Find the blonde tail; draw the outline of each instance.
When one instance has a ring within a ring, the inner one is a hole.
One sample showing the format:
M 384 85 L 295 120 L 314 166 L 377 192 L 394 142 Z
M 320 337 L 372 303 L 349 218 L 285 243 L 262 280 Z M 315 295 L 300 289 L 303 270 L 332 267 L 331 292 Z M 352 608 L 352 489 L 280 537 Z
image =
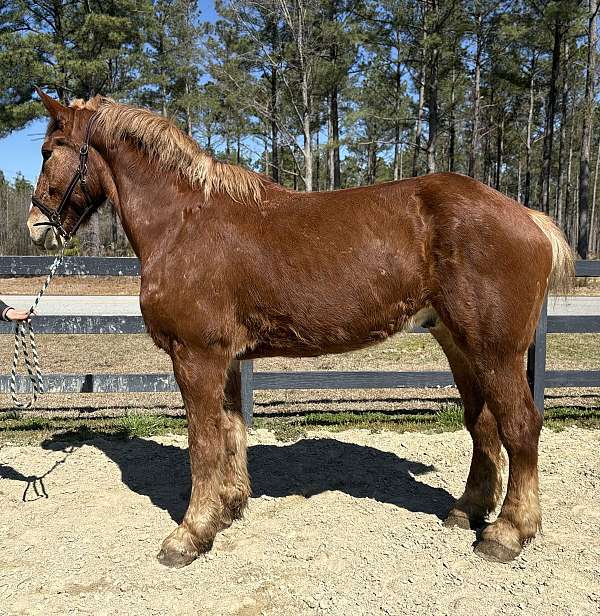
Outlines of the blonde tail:
M 538 211 L 529 209 L 528 212 L 534 222 L 546 236 L 552 247 L 552 269 L 549 281 L 549 290 L 562 294 L 566 294 L 573 285 L 575 272 L 574 259 L 573 253 L 563 233 L 550 217 Z

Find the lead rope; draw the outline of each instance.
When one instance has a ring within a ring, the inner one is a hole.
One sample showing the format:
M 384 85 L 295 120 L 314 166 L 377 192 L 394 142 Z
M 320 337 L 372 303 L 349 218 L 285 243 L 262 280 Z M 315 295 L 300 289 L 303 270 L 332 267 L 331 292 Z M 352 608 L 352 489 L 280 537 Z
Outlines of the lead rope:
M 29 409 L 34 405 L 39 394 L 44 394 L 44 383 L 39 363 L 39 359 L 33 326 L 29 316 L 25 321 L 15 321 L 15 342 L 11 377 L 9 386 L 12 399 L 15 406 L 24 409 Z M 22 349 L 24 361 L 32 387 L 32 392 L 29 400 L 25 402 L 19 401 L 16 391 L 16 385 L 18 361 Z M 29 311 L 30 314 L 34 312 L 51 281 L 57 269 L 64 259 L 64 244 L 60 254 L 56 256 L 45 281 Z M 27 339 L 27 333 L 29 337 L 29 343 Z M 32 352 L 30 357 L 29 350 Z

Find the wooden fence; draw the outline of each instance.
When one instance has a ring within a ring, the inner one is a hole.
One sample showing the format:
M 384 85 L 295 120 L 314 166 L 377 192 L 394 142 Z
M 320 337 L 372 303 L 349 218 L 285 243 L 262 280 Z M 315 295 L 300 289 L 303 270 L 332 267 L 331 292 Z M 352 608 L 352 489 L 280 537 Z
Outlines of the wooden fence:
M 259 390 L 288 389 L 356 389 L 419 388 L 449 386 L 453 384 L 451 372 L 425 371 L 418 372 L 400 371 L 363 372 L 313 371 L 272 372 L 254 371 L 253 361 L 241 361 L 239 368 L 244 416 L 247 423 L 251 425 L 253 413 L 253 392 Z M 546 387 L 600 387 L 600 370 L 574 370 L 546 371 L 546 334 L 551 333 L 587 333 L 600 332 L 600 315 L 586 316 L 548 316 L 545 302 L 534 342 L 528 353 L 527 373 L 537 406 L 543 413 L 544 391 Z M 53 393 L 73 393 L 168 392 L 179 391 L 172 373 L 155 374 L 51 374 L 45 376 L 46 390 Z M 146 332 L 143 321 L 140 316 L 38 316 L 35 320 L 35 330 L 40 333 L 63 334 L 129 334 Z M 57 274 L 72 276 L 80 275 L 139 276 L 139 261 L 134 258 L 98 257 L 72 257 L 66 259 Z M 0 258 L 0 278 L 42 276 L 46 274 L 52 261 L 52 257 L 29 257 L 7 256 Z M 576 268 L 577 277 L 600 276 L 600 261 L 579 261 Z M 9 375 L 0 375 L 0 393 L 8 393 Z M 0 322 L 0 333 L 12 333 L 12 324 Z M 28 384 L 25 377 L 19 377 L 18 388 L 26 392 Z M 413 333 L 422 335 L 426 330 L 419 328 Z

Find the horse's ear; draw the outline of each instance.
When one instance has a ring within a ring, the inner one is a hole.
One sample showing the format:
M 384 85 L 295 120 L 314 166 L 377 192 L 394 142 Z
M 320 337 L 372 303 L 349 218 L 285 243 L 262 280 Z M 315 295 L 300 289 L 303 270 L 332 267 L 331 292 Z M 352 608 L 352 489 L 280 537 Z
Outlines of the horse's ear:
M 69 108 L 64 106 L 60 102 L 55 100 L 44 92 L 37 86 L 34 87 L 41 101 L 47 110 L 49 114 L 53 119 L 57 120 L 65 118 L 69 112 Z

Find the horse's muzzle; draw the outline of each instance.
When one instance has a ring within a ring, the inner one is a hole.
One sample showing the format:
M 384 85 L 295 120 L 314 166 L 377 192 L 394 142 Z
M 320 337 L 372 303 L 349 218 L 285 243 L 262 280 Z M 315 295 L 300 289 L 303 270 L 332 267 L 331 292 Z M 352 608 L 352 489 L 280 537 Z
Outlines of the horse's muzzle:
M 27 223 L 31 240 L 37 246 L 45 250 L 56 250 L 60 248 L 62 244 L 62 239 L 53 227 L 43 223 L 50 222 L 46 215 L 40 214 L 33 220 L 28 220 Z

